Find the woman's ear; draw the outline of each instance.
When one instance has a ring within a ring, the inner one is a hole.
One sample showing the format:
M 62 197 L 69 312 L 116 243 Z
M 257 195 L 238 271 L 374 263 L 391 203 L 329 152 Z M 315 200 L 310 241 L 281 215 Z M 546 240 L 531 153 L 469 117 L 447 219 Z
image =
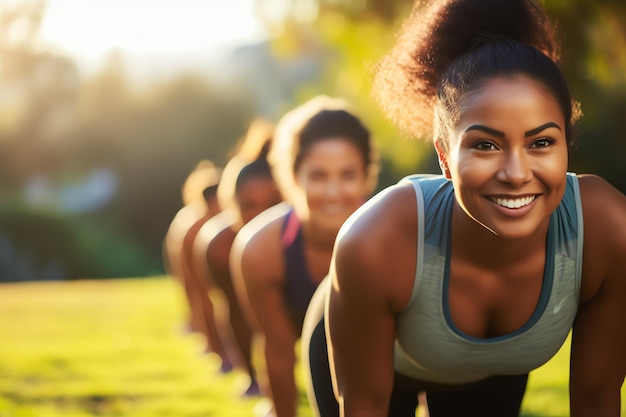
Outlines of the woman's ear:
M 450 171 L 448 165 L 447 157 L 447 153 L 442 144 L 440 140 L 435 140 L 434 142 L 436 150 L 438 157 L 439 165 L 443 175 L 448 179 L 451 179 Z

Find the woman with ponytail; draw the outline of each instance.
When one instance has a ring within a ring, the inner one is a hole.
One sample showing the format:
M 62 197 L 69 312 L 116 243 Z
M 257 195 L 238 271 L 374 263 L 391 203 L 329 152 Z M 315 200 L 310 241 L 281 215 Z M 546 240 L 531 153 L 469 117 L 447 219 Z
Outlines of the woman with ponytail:
M 229 266 L 229 257 L 233 241 L 237 232 L 254 217 L 266 209 L 281 202 L 282 198 L 271 172 L 267 159 L 267 155 L 273 136 L 274 125 L 261 119 L 252 122 L 247 133 L 235 154 L 225 167 L 216 193 L 223 211 L 202 226 L 194 242 L 194 262 L 196 270 L 210 285 L 210 298 L 214 302 L 220 337 L 225 343 L 229 359 L 250 378 L 243 395 L 259 395 L 259 390 L 251 355 L 251 330 L 235 294 Z
M 415 416 L 419 393 L 426 392 L 429 416 L 518 416 L 529 372 L 543 365 L 557 352 L 572 330 L 570 377 L 571 417 L 616 417 L 620 415 L 620 390 L 626 371 L 626 197 L 599 176 L 568 173 L 568 150 L 579 111 L 558 66 L 558 48 L 553 27 L 541 7 L 530 0 L 434 0 L 417 3 L 394 47 L 378 66 L 373 90 L 391 119 L 416 137 L 432 139 L 443 175 L 413 175 L 382 191 L 348 219 L 338 236 L 328 279 L 313 297 L 305 321 L 303 356 L 329 348 L 331 381 L 319 372 L 322 365 L 309 358 L 309 400 L 322 416 L 340 415 L 346 417 Z
M 245 305 L 255 329 L 255 338 L 262 352 L 262 364 L 263 374 L 259 374 L 262 393 L 271 399 L 271 408 L 268 415 L 279 417 L 296 417 L 298 405 L 298 387 L 296 383 L 296 346 L 299 339 L 305 312 L 312 295 L 328 271 L 334 242 L 341 225 L 370 195 L 377 181 L 378 167 L 373 140 L 368 129 L 346 100 L 324 96 L 317 96 L 291 110 L 278 121 L 269 156 L 273 172 L 285 199 L 285 203 L 267 210 L 245 226 L 236 237 L 231 256 L 231 267 L 240 301 Z

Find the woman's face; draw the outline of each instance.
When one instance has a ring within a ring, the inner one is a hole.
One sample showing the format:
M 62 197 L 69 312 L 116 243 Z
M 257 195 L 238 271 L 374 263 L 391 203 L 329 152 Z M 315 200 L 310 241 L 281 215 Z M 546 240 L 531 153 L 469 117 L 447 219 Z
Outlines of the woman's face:
M 320 140 L 309 148 L 296 173 L 296 183 L 301 193 L 299 200 L 306 201 L 306 210 L 310 219 L 318 226 L 338 230 L 346 219 L 363 203 L 367 196 L 368 192 L 366 170 L 364 158 L 356 146 L 347 140 L 337 137 Z
M 236 198 L 241 218 L 244 224 L 247 223 L 263 211 L 281 202 L 281 195 L 275 183 L 272 179 L 265 177 L 252 177 L 245 180 L 239 187 L 236 193 Z
M 547 222 L 561 200 L 565 189 L 568 156 L 564 115 L 558 103 L 544 86 L 525 76 L 516 76 L 511 78 L 495 78 L 463 99 L 460 119 L 455 131 L 455 137 L 451 138 L 449 151 L 440 155 L 444 169 L 453 181 L 458 204 L 469 216 L 497 235 L 507 238 L 521 238 L 529 236 Z

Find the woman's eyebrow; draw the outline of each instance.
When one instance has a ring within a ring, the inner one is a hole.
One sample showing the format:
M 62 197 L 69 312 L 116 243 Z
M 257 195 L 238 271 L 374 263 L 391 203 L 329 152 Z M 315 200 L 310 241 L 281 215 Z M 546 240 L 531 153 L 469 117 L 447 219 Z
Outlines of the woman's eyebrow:
M 472 125 L 465 129 L 465 132 L 476 130 L 482 131 L 486 133 L 504 138 L 505 136 L 504 132 L 499 131 L 483 125 L 481 125 L 475 124 L 477 125 Z
M 472 125 L 468 127 L 465 131 L 466 132 L 473 130 L 478 130 L 496 136 L 504 138 L 505 137 L 505 133 L 501 131 L 482 125 L 476 124 L 477 125 Z M 525 138 L 536 134 L 548 128 L 553 127 L 561 130 L 560 126 L 553 122 L 549 122 L 525 132 Z
M 548 122 L 538 127 L 525 132 L 525 137 L 528 137 L 536 134 L 548 128 L 553 127 L 558 129 L 561 130 L 560 126 L 557 124 L 553 122 Z

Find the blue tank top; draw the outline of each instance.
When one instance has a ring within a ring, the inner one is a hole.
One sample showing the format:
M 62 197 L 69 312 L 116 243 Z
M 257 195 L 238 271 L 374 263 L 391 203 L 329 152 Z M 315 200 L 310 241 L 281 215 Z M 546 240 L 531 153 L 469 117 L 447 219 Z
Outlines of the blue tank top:
M 283 224 L 282 241 L 285 257 L 285 273 L 284 295 L 290 315 L 296 331 L 300 334 L 301 328 L 308 305 L 318 285 L 311 276 L 307 268 L 303 245 L 302 228 L 295 211 L 291 210 L 287 215 Z
M 410 302 L 406 309 L 397 316 L 397 326 L 394 361 L 396 372 L 420 380 L 441 383 L 463 383 L 475 381 L 494 375 L 506 375 L 525 374 L 547 362 L 560 348 L 570 332 L 578 307 L 582 265 L 583 223 L 578 181 L 574 174 L 568 173 L 566 189 L 562 201 L 550 218 L 546 249 L 546 262 L 541 292 L 537 306 L 528 322 L 515 332 L 497 337 L 481 339 L 464 334 L 455 326 L 450 316 L 447 297 L 449 277 L 450 221 L 455 199 L 452 183 L 443 177 L 431 175 L 410 176 L 402 180 L 412 182 L 416 194 L 418 211 L 418 243 L 417 268 Z

